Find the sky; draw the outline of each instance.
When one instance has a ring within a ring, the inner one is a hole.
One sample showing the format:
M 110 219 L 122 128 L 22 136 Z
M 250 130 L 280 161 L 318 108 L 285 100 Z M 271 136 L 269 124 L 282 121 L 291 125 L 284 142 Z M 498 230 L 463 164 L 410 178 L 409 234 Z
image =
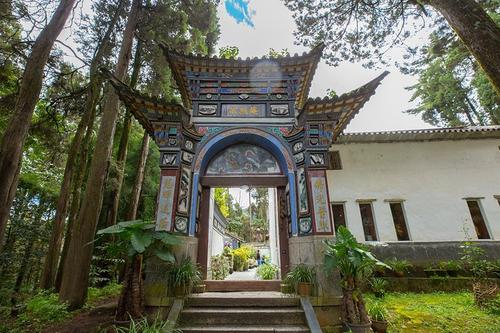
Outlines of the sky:
M 371 70 L 364 68 L 360 64 L 344 62 L 338 67 L 328 66 L 323 59 L 317 68 L 310 92 L 309 97 L 324 97 L 328 88 L 336 91 L 338 95 L 356 89 L 379 75 L 386 69 L 391 72 L 382 82 L 375 94 L 346 128 L 346 132 L 376 131 L 409 129 L 430 128 L 428 124 L 424 123 L 419 116 L 411 115 L 403 112 L 417 105 L 413 102 L 409 102 L 412 94 L 404 88 L 415 83 L 417 78 L 401 74 L 396 67 L 392 66 Z M 281 0 L 222 0 L 218 8 L 221 33 L 217 47 L 228 46 L 238 46 L 241 58 L 260 56 L 268 54 L 270 48 L 277 50 L 287 49 L 290 54 L 308 52 L 307 48 L 295 44 L 293 33 L 296 27 L 291 14 Z M 72 34 L 72 29 L 66 28 L 59 39 L 75 47 Z M 91 0 L 83 0 L 83 5 L 77 10 L 89 13 Z M 78 63 L 77 59 L 66 49 L 68 59 Z M 401 58 L 400 51 L 395 50 L 392 57 L 396 59 Z M 79 11 L 74 18 L 79 16 Z
M 419 116 L 411 115 L 403 112 L 417 105 L 409 102 L 412 94 L 404 88 L 416 83 L 416 78 L 401 74 L 398 69 L 394 66 L 372 70 L 365 69 L 360 64 L 344 63 L 337 67 L 331 67 L 322 60 L 317 68 L 309 95 L 312 98 L 325 96 L 328 88 L 336 91 L 338 95 L 356 89 L 379 75 L 386 69 L 392 72 L 382 82 L 376 93 L 346 128 L 346 132 L 374 131 L 408 129 L 430 128 L 428 124 L 424 123 Z M 295 44 L 293 33 L 296 26 L 293 20 L 291 13 L 280 0 L 224 0 L 219 6 L 218 11 L 220 19 L 221 33 L 217 46 L 237 46 L 240 52 L 239 56 L 243 58 L 268 54 L 270 48 L 277 50 L 287 49 L 290 54 L 308 52 L 307 48 Z M 400 57 L 396 50 L 394 57 Z

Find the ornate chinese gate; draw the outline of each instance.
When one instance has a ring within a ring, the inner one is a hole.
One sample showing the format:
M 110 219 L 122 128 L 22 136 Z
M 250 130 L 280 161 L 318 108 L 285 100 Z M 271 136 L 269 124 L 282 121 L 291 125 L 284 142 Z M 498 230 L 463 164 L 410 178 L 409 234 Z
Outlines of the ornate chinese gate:
M 119 96 L 136 118 L 154 139 L 161 153 L 161 176 L 156 219 L 157 229 L 170 231 L 185 237 L 185 248 L 178 253 L 192 255 L 206 268 L 208 191 L 211 186 L 238 185 L 256 185 L 277 187 L 280 209 L 280 233 L 283 237 L 282 271 L 288 270 L 288 261 L 292 266 L 301 261 L 317 265 L 319 252 L 314 248 L 321 237 L 333 235 L 326 170 L 329 163 L 328 150 L 331 144 L 371 96 L 386 73 L 356 90 L 338 97 L 311 100 L 307 98 L 312 79 L 324 45 L 320 45 L 307 54 L 271 59 L 222 59 L 180 54 L 163 46 L 163 50 L 180 92 L 183 105 L 141 95 L 108 74 Z M 224 164 L 232 155 L 227 153 L 236 145 L 245 145 L 267 152 L 271 158 L 258 159 L 245 170 L 232 174 Z M 269 160 L 276 160 L 279 171 L 266 164 Z

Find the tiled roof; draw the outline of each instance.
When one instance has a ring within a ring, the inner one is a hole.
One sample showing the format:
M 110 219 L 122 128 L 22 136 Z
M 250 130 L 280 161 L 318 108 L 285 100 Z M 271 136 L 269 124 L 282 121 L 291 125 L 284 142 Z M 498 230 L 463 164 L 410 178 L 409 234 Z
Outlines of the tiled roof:
M 333 98 L 326 97 L 324 98 L 308 99 L 299 117 L 299 123 L 303 124 L 304 120 L 311 121 L 320 121 L 333 122 L 333 138 L 336 138 L 344 129 L 365 104 L 375 93 L 376 89 L 384 78 L 390 73 L 386 71 L 379 76 L 357 89 Z
M 156 122 L 169 121 L 180 122 L 186 125 L 189 123 L 189 113 L 185 110 L 183 106 L 173 101 L 168 102 L 166 100 L 144 95 L 133 89 L 118 79 L 111 73 L 102 67 L 101 72 L 107 77 L 117 93 L 119 97 L 129 109 L 134 116 L 148 133 L 152 137 L 154 137 L 154 130 L 153 123 Z
M 282 56 L 270 59 L 269 57 L 238 59 L 229 59 L 190 54 L 184 54 L 169 48 L 166 45 L 160 44 L 166 58 L 169 63 L 181 94 L 184 105 L 189 109 L 191 106 L 191 98 L 189 92 L 189 84 L 188 73 L 214 73 L 232 75 L 249 73 L 254 69 L 257 64 L 267 60 L 279 66 L 262 67 L 263 70 L 278 70 L 284 74 L 294 74 L 300 76 L 300 86 L 297 94 L 296 103 L 299 108 L 302 108 L 308 96 L 312 79 L 325 46 L 321 43 L 312 49 L 309 53 L 297 54 L 290 56 Z
M 460 127 L 438 128 L 407 130 L 383 131 L 342 133 L 337 139 L 337 143 L 388 142 L 415 141 L 453 140 L 471 139 L 500 138 L 500 125 L 493 125 L 491 126 L 466 126 Z

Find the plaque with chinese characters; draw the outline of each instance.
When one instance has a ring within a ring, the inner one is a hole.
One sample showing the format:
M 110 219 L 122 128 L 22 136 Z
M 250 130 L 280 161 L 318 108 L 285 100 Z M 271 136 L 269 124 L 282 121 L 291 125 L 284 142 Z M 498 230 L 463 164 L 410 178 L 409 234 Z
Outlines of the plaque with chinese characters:
M 223 104 L 221 112 L 222 116 L 231 117 L 240 117 L 244 118 L 259 117 L 265 117 L 266 111 L 265 104 Z

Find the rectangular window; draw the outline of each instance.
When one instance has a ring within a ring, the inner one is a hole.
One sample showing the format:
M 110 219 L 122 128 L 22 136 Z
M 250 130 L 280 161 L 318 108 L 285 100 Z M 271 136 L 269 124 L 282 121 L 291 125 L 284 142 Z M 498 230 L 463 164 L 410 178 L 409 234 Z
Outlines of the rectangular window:
M 328 170 L 342 170 L 342 165 L 340 157 L 339 151 L 331 151 L 329 152 L 328 153 Z
M 377 239 L 373 215 L 372 207 L 371 203 L 361 203 L 359 204 L 363 227 L 366 241 L 376 241 Z
M 403 210 L 403 207 L 401 202 L 391 202 L 390 207 L 393 219 L 398 240 L 401 241 L 407 241 L 409 240 L 409 236 L 406 222 Z
M 335 203 L 333 204 L 332 205 L 332 209 L 334 224 L 335 231 L 337 231 L 340 226 L 342 226 L 346 227 L 346 222 L 345 215 L 344 204 L 340 203 Z
M 480 205 L 478 200 L 467 200 L 467 204 L 470 212 L 475 229 L 478 239 L 490 239 L 490 236 L 488 231 L 486 225 L 484 218 L 481 211 Z

